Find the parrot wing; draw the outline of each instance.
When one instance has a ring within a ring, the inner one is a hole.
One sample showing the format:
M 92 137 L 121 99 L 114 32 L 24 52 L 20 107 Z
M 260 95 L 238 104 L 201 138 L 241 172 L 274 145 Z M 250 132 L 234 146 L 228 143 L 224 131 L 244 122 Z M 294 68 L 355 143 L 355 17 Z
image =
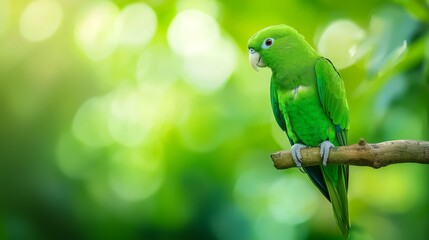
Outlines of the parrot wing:
M 349 127 L 349 111 L 346 96 L 344 84 L 339 74 L 331 62 L 325 58 L 320 58 L 317 62 L 315 67 L 316 73 L 319 96 L 324 111 L 331 119 L 335 125 L 336 137 L 340 145 L 347 145 L 347 131 Z M 323 173 L 336 219 L 343 235 L 347 237 L 349 229 L 349 223 L 347 195 L 349 167 L 345 165 L 329 165 L 322 168 Z
M 347 131 L 349 127 L 349 110 L 347 101 L 346 96 L 344 84 L 339 73 L 337 71 L 333 65 L 328 59 L 324 58 L 320 58 L 317 62 L 315 67 L 316 73 L 319 96 L 322 106 L 325 112 L 332 120 L 336 127 L 337 138 L 341 146 L 347 144 Z
M 282 130 L 285 131 L 288 137 L 290 144 L 292 145 L 295 143 L 294 142 L 289 136 L 287 130 L 286 122 L 284 116 L 281 111 L 279 105 L 277 93 L 275 87 L 275 85 L 272 80 L 270 84 L 270 94 L 272 110 L 275 117 L 277 123 Z

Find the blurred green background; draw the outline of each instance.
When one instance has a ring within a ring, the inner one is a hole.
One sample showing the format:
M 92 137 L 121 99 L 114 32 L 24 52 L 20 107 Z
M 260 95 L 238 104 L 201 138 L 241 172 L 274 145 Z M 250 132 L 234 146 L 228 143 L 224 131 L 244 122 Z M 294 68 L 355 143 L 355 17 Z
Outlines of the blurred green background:
M 296 169 L 281 171 L 273 169 L 269 154 L 290 147 L 287 138 L 276 125 L 269 102 L 269 69 L 253 72 L 247 60 L 247 40 L 257 31 L 266 26 L 283 23 L 295 27 L 323 55 L 331 59 L 339 69 L 345 82 L 351 114 L 350 143 L 355 143 L 363 136 L 369 143 L 397 139 L 429 139 L 429 2 L 416 0 L 304 1 L 151 0 L 145 1 L 24 0 L 20 1 L 0 0 L 0 239 L 222 239 L 340 239 L 330 205 L 304 175 Z M 349 193 L 350 215 L 353 228 L 351 239 L 425 239 L 429 234 L 429 165 L 399 164 L 376 170 L 364 167 L 351 167 Z

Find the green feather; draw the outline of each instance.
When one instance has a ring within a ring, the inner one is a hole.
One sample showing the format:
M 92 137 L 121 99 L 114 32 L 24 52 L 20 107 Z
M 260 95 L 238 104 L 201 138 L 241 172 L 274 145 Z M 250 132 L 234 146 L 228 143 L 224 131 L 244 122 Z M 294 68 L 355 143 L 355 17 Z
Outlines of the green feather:
M 340 125 L 341 129 L 349 129 L 349 111 L 346 96 L 344 84 L 339 74 L 329 60 L 325 58 L 320 58 L 317 62 L 315 67 L 316 71 L 318 89 L 321 103 L 324 110 L 332 120 L 335 125 Z
M 349 220 L 348 208 L 347 195 L 347 190 L 346 186 L 347 182 L 346 175 L 348 172 L 346 166 L 341 165 L 339 166 L 332 165 L 328 165 L 322 168 L 323 174 L 325 179 L 329 194 L 332 206 L 336 221 L 344 237 L 348 237 L 349 227 L 350 229 Z
M 271 102 L 273 113 L 275 117 L 276 121 L 280 127 L 283 131 L 286 131 L 286 125 L 284 117 L 282 115 L 281 111 L 280 111 L 277 97 L 275 85 L 271 82 L 270 87 L 270 92 Z

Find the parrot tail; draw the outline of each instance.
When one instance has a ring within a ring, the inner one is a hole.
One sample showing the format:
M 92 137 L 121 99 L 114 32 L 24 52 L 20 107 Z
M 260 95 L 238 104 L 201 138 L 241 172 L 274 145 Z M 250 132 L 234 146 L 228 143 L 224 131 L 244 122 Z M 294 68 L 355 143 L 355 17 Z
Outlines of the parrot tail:
M 348 176 L 348 167 L 341 165 L 329 165 L 321 168 L 322 170 L 328 190 L 336 221 L 344 238 L 348 237 L 350 228 L 348 208 L 347 189 L 347 184 L 348 182 L 346 176 Z

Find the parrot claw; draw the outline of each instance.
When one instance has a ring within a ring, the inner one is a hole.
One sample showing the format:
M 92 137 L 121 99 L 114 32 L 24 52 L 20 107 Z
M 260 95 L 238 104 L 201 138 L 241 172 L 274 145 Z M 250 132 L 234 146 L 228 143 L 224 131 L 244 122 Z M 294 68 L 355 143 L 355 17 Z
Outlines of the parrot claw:
M 291 153 L 293 160 L 295 163 L 297 168 L 303 173 L 305 173 L 305 171 L 302 166 L 302 157 L 300 151 L 300 150 L 304 148 L 308 148 L 308 146 L 301 144 L 294 144 L 291 148 Z
M 326 166 L 330 150 L 331 147 L 335 147 L 334 146 L 330 141 L 326 140 L 327 141 L 323 141 L 320 145 L 320 155 L 322 159 L 323 166 Z

